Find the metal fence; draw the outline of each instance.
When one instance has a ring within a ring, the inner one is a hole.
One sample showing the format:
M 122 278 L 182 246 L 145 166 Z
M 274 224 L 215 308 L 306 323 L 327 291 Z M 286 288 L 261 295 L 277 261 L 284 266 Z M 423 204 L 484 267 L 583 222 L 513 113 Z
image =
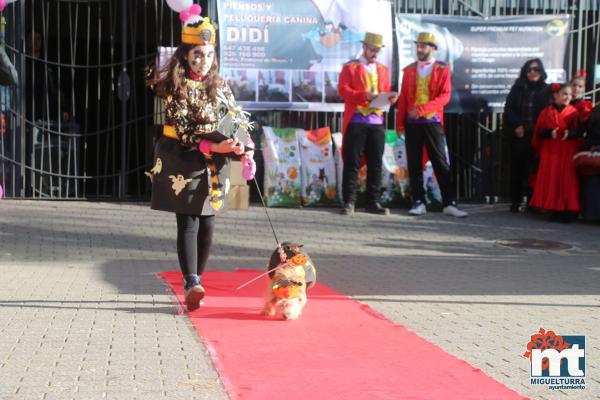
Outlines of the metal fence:
M 600 76 L 596 77 L 593 73 L 600 60 L 599 48 L 600 36 L 600 3 L 596 0 L 403 0 L 394 0 L 393 5 L 396 13 L 453 15 L 485 18 L 499 16 L 550 14 L 570 15 L 573 22 L 569 50 L 568 75 L 581 68 L 585 68 L 591 77 L 587 83 L 587 94 L 596 102 Z M 449 114 L 445 116 L 447 136 L 455 184 L 457 192 L 462 200 L 498 202 L 508 197 L 509 174 L 508 139 L 502 135 L 502 113 L 480 113 L 478 114 Z
M 149 183 L 143 173 L 151 163 L 155 112 L 153 95 L 144 86 L 144 67 L 155 59 L 157 46 L 176 46 L 181 28 L 177 17 L 162 0 L 21 0 L 5 8 L 6 27 L 5 50 L 19 73 L 19 87 L 0 89 L 0 180 L 7 197 L 87 199 L 148 199 Z M 501 113 L 480 113 L 476 114 L 448 114 L 446 128 L 457 192 L 462 200 L 479 201 L 502 199 L 508 192 L 506 143 L 501 134 Z M 592 72 L 599 63 L 600 22 L 598 1 L 532 0 L 396 0 L 391 2 L 395 13 L 409 13 L 470 16 L 482 18 L 507 15 L 570 14 L 574 23 L 571 38 L 569 73 L 582 67 Z M 255 114 L 263 124 L 311 129 L 327 125 L 334 131 L 340 131 L 342 115 L 338 113 L 272 111 Z M 216 0 L 199 1 L 212 18 L 216 17 Z M 595 101 L 598 84 L 589 79 L 587 89 Z M 393 127 L 394 115 L 388 115 L 388 126 Z
M 19 86 L 0 91 L 0 102 L 6 123 L 0 142 L 0 182 L 4 185 L 6 197 L 89 199 L 142 199 L 148 197 L 149 187 L 143 172 L 152 158 L 153 96 L 144 86 L 144 68 L 154 60 L 158 45 L 172 46 L 177 43 L 181 27 L 177 18 L 162 0 L 20 0 L 6 7 L 4 14 L 6 20 L 5 49 L 19 73 Z

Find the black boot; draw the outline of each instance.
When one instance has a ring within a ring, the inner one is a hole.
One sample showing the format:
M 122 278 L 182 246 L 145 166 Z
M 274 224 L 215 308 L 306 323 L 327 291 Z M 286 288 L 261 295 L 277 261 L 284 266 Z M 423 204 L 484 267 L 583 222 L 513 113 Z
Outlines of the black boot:
M 390 213 L 389 209 L 381 206 L 378 202 L 376 202 L 370 204 L 366 206 L 365 211 L 365 212 L 374 214 L 383 215 L 389 215 Z

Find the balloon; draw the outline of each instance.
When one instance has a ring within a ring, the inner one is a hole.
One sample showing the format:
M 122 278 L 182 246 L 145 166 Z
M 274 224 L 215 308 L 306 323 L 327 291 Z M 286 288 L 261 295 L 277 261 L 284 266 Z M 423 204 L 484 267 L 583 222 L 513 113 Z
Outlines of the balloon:
M 190 18 L 194 16 L 200 16 L 202 10 L 200 5 L 196 4 L 195 4 L 190 7 L 180 12 L 180 20 L 183 22 L 187 21 Z
M 3 197 L 3 189 L 1 184 L 0 187 L 0 201 Z
M 16 1 L 17 0 L 0 0 L 0 12 L 2 12 L 4 10 L 5 6 Z
M 187 9 L 193 5 L 193 0 L 166 0 L 166 1 L 170 8 L 177 12 L 180 12 Z

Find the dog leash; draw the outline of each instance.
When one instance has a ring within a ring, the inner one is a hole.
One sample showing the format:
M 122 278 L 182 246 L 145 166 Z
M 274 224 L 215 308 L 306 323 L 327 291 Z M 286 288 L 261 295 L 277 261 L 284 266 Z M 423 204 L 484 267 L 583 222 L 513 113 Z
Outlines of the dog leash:
M 280 258 L 285 255 L 285 254 L 276 234 L 275 230 L 273 225 L 265 202 L 261 191 L 255 176 L 254 176 L 253 181 L 257 190 L 258 194 L 264 209 L 277 245 L 278 251 L 280 255 Z M 279 268 L 280 263 L 279 265 L 255 277 L 239 286 L 236 290 L 239 290 Z
M 262 204 L 266 215 L 273 233 L 275 240 L 279 249 L 281 246 L 276 234 L 275 230 L 269 215 L 266 204 L 263 197 L 262 193 L 257 182 L 256 177 L 254 177 L 253 180 Z

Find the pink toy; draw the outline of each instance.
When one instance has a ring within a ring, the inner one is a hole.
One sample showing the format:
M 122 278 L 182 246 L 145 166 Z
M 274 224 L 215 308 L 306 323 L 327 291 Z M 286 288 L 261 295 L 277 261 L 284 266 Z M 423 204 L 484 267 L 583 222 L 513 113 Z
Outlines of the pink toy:
M 254 178 L 256 171 L 256 165 L 255 161 L 251 158 L 248 158 L 242 161 L 242 177 L 246 180 L 251 180 Z
M 198 147 L 199 151 L 205 154 L 210 155 L 211 155 L 212 152 L 211 151 L 212 142 L 208 140 L 201 140 Z

